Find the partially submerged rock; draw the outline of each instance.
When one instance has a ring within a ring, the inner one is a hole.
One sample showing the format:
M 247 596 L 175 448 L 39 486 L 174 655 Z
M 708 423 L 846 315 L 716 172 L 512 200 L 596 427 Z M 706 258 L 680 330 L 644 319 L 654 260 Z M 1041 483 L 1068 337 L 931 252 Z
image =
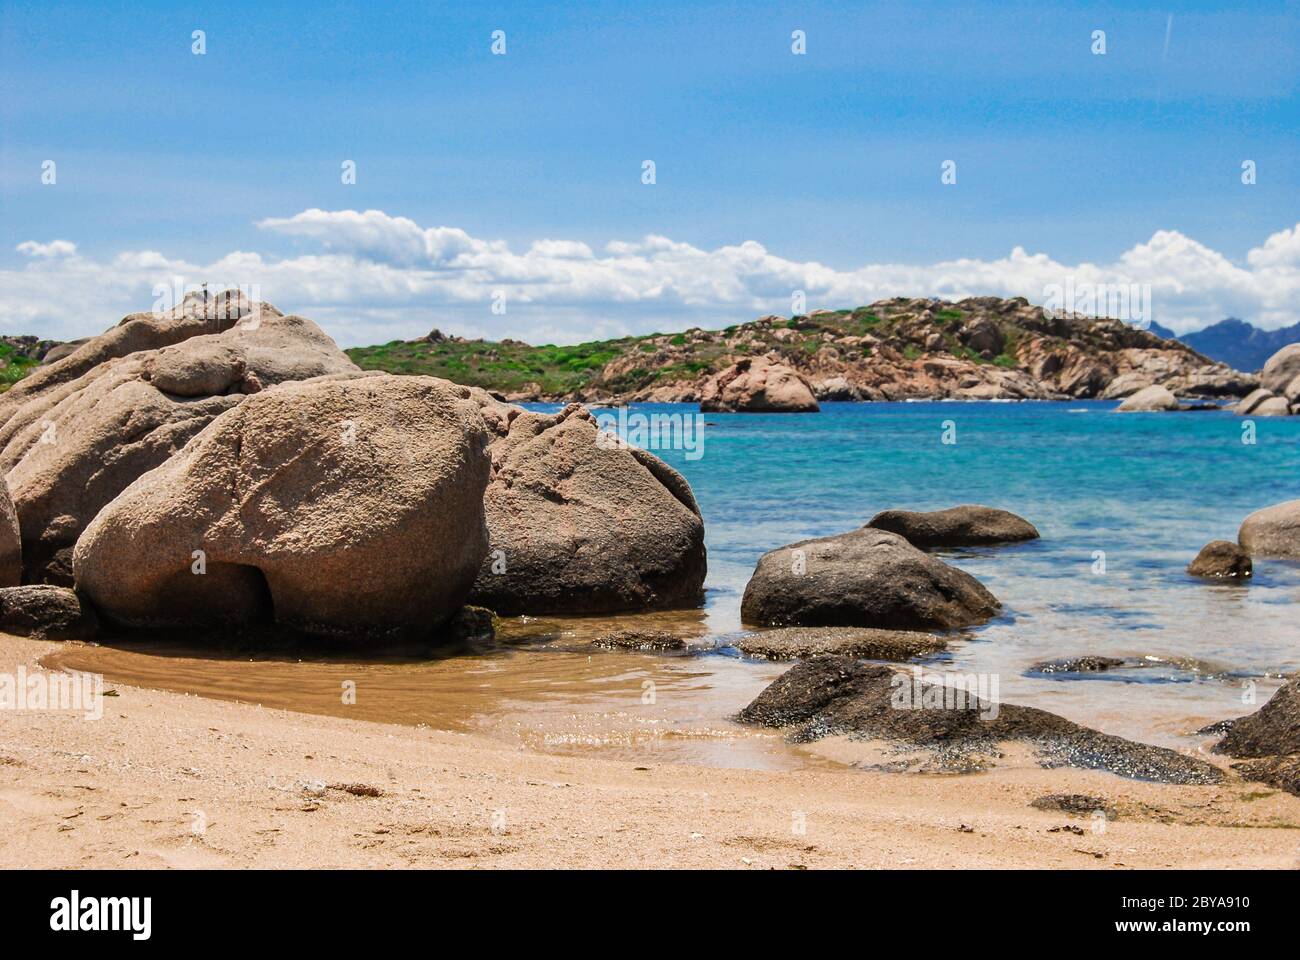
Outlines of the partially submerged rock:
M 772 727 L 790 727 L 789 739 L 803 743 L 830 735 L 846 735 L 856 739 L 883 740 L 919 748 L 972 751 L 994 749 L 1000 743 L 1014 741 L 1033 745 L 1045 766 L 1069 766 L 1105 770 L 1127 777 L 1185 784 L 1218 783 L 1223 772 L 1207 762 L 1165 748 L 1137 743 L 1087 728 L 1059 716 L 1034 708 L 982 700 L 973 692 L 936 684 L 937 673 L 929 675 L 932 682 L 921 682 L 918 668 L 910 675 L 888 666 L 863 663 L 847 657 L 824 656 L 798 662 L 739 713 L 740 720 Z
M 817 412 L 819 405 L 807 380 L 791 368 L 763 357 L 754 357 L 741 360 L 709 379 L 703 386 L 700 397 L 700 407 L 702 412 Z
M 885 530 L 901 535 L 913 545 L 924 550 L 936 548 L 1002 544 L 1037 539 L 1040 535 L 1032 524 L 1011 512 L 980 505 L 962 505 L 946 509 L 926 512 L 899 510 L 888 510 L 878 513 L 868 522 L 867 527 Z
M 1269 756 L 1231 765 L 1243 778 L 1264 783 L 1284 790 L 1300 797 L 1300 754 L 1287 756 Z
M 1245 552 L 1253 557 L 1288 559 L 1300 559 L 1300 498 L 1270 506 L 1250 514 L 1242 523 L 1238 532 L 1238 543 Z
M 1029 668 L 1030 672 L 1047 674 L 1066 673 L 1100 672 L 1125 666 L 1128 661 L 1119 658 L 1091 655 L 1063 658 L 1035 663 Z
M 1186 570 L 1190 575 L 1209 578 L 1249 579 L 1252 575 L 1253 567 L 1249 554 L 1237 544 L 1227 540 L 1214 540 L 1203 547 Z
M 826 654 L 836 654 L 870 660 L 902 661 L 939 652 L 947 648 L 946 640 L 923 632 L 851 627 L 786 627 L 766 630 L 741 636 L 733 645 L 747 655 L 771 660 L 800 659 Z
M 841 535 L 803 541 L 768 552 L 761 557 L 742 598 L 742 621 L 769 626 L 854 626 L 896 629 L 952 629 L 982 622 L 996 613 L 1000 603 L 974 577 L 917 549 L 897 534 L 865 527 Z
M 1179 402 L 1173 393 L 1165 387 L 1157 384 L 1139 390 L 1124 400 L 1117 409 L 1120 412 L 1156 412 L 1173 411 L 1179 409 Z
M 57 640 L 92 640 L 98 631 L 98 620 L 93 609 L 72 589 L 49 585 L 9 586 L 0 590 L 0 632 L 40 639 Z
M 488 430 L 467 388 L 429 377 L 374 376 L 283 385 L 253 396 L 217 419 L 184 450 L 137 480 L 95 517 L 77 543 L 73 561 L 76 580 L 103 614 L 118 624 L 141 627 L 240 625 L 268 622 L 308 633 L 359 641 L 427 638 L 463 606 L 488 547 L 482 500 L 488 477 Z
M 474 585 L 472 599 L 504 616 L 551 613 L 597 613 L 700 605 L 707 566 L 702 516 L 685 478 L 651 453 L 618 444 L 610 435 L 599 433 L 594 416 L 575 403 L 554 415 L 529 412 L 497 401 L 478 389 L 472 393 L 493 435 L 490 449 L 492 472 L 484 499 L 491 546 Z
M 1292 679 L 1281 686 L 1263 706 L 1253 713 L 1235 720 L 1215 750 L 1237 758 L 1255 758 L 1273 755 L 1300 754 L 1300 680 Z
M 684 640 L 664 631 L 648 630 L 622 630 L 593 639 L 591 645 L 611 649 L 642 650 L 682 650 L 687 646 Z

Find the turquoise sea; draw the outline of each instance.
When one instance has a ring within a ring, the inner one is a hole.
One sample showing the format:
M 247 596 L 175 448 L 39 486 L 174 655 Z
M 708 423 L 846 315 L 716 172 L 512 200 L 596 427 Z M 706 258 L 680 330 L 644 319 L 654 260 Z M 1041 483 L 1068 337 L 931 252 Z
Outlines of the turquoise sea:
M 1207 541 L 1234 538 L 1241 520 L 1255 509 L 1300 496 L 1300 418 L 1258 418 L 1254 444 L 1243 443 L 1243 418 L 1221 411 L 1118 415 L 1115 402 L 827 403 L 817 415 L 707 414 L 701 457 L 690 460 L 683 450 L 656 449 L 690 481 L 704 514 L 708 551 L 707 628 L 720 641 L 740 630 L 739 599 L 761 553 L 792 541 L 850 530 L 885 508 L 932 509 L 976 502 L 1012 510 L 1035 523 L 1043 539 L 1023 545 L 949 552 L 944 557 L 979 578 L 1004 603 L 1003 615 L 956 644 L 943 668 L 999 675 L 1001 700 L 1038 705 L 1120 733 L 1158 741 L 1183 734 L 1187 716 L 1244 714 L 1252 689 L 1261 703 L 1279 675 L 1300 669 L 1300 564 L 1261 560 L 1249 585 L 1207 583 L 1186 575 L 1185 567 Z M 1024 673 L 1037 660 L 1082 654 L 1153 658 L 1152 666 L 1062 679 Z M 632 412 L 696 414 L 694 405 L 644 404 Z M 1105 571 L 1100 573 L 1095 552 L 1105 553 Z

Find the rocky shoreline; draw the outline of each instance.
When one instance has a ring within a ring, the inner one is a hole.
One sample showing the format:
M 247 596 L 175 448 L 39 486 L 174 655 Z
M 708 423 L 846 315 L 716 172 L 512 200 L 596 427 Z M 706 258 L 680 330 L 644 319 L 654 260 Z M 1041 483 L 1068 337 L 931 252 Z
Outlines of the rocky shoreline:
M 482 389 L 432 377 L 360 370 L 313 322 L 231 295 L 203 295 L 162 316 L 136 314 L 23 380 L 0 400 L 0 629 L 37 638 L 92 639 L 97 631 L 283 631 L 339 644 L 363 656 L 395 642 L 443 643 L 450 636 L 491 633 L 494 615 L 602 614 L 700 606 L 707 565 L 703 517 L 686 479 L 651 453 L 601 442 L 593 416 L 577 403 L 551 415 L 524 410 Z M 970 755 L 1003 740 L 1033 741 L 1050 762 L 1189 783 L 1217 783 L 1218 769 L 1167 750 L 1110 737 L 1050 714 L 976 697 L 961 711 L 882 717 L 880 693 L 898 674 L 864 661 L 916 662 L 942 652 L 945 632 L 981 625 L 999 614 L 1001 602 L 978 580 L 932 552 L 972 546 L 1003 547 L 1040 538 L 1034 524 L 1005 510 L 968 504 L 933 512 L 886 510 L 855 530 L 778 547 L 761 556 L 744 592 L 740 618 L 757 631 L 736 645 L 749 656 L 800 661 L 741 717 L 785 727 L 797 713 L 806 736 L 845 731 Z M 1242 523 L 1237 544 L 1216 540 L 1191 563 L 1195 576 L 1247 579 L 1254 558 L 1300 558 L 1300 500 L 1259 509 Z M 1294 692 L 1286 686 L 1265 709 L 1248 752 L 1235 745 L 1253 723 L 1233 727 L 1223 749 L 1249 762 L 1239 770 L 1295 792 Z M 807 404 L 796 383 L 769 364 L 741 361 L 713 396 L 720 408 L 745 409 L 744 396 Z M 613 650 L 684 652 L 679 637 L 622 631 L 595 641 Z M 982 713 L 1005 711 L 1001 726 L 971 726 Z

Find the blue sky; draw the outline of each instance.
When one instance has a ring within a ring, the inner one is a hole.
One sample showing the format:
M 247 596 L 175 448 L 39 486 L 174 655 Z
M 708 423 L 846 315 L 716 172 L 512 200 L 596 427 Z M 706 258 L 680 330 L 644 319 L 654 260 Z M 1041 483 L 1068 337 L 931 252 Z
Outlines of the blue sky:
M 544 238 L 584 243 L 601 256 L 608 243 L 658 235 L 705 252 L 753 241 L 781 260 L 849 272 L 870 264 L 930 265 L 966 259 L 997 261 L 1018 246 L 1063 265 L 1111 264 L 1161 231 L 1172 231 L 1239 265 L 1268 238 L 1300 222 L 1300 5 L 1160 4 L 631 4 L 67 4 L 5 0 L 0 17 L 0 262 L 11 313 L 65 335 L 82 320 L 23 300 L 38 292 L 19 244 L 64 239 L 101 268 L 125 251 L 157 251 L 169 262 L 209 266 L 240 250 L 271 260 L 334 253 L 374 259 L 351 241 L 265 227 L 307 211 L 377 211 L 428 228 L 449 227 L 521 252 Z M 379 306 L 350 293 L 281 307 L 359 317 L 339 339 L 414 335 L 433 320 L 475 332 L 577 337 L 585 331 L 746 319 L 776 292 L 709 302 L 697 292 L 567 295 L 524 293 L 512 320 L 465 307 L 480 294 L 422 291 Z M 1254 313 L 1276 326 L 1277 306 L 1227 296 L 1190 307 L 1169 299 L 1174 322 L 1210 322 L 1216 309 Z M 340 162 L 357 161 L 357 184 L 340 183 Z M 1240 183 L 1242 159 L 1256 161 L 1257 184 Z M 507 55 L 490 53 L 491 32 L 506 31 Z M 807 55 L 790 53 L 794 29 L 807 32 Z M 940 183 L 940 164 L 956 161 L 957 185 Z M 57 185 L 40 183 L 45 159 L 57 161 Z M 194 29 L 206 31 L 206 55 L 190 52 Z M 1091 33 L 1105 30 L 1107 54 L 1093 55 Z M 657 164 L 653 187 L 639 180 L 645 158 Z M 479 277 L 486 286 L 519 281 L 509 274 Z M 47 280 L 59 275 L 47 256 L 39 266 Z M 277 301 L 303 291 L 285 283 Z

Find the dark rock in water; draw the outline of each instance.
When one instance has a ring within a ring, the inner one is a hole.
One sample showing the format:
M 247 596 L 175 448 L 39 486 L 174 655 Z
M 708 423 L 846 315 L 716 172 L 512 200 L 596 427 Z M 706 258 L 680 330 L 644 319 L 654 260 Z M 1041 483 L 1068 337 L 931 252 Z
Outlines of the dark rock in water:
M 449 641 L 477 641 L 494 639 L 496 631 L 497 619 L 495 612 L 483 607 L 467 605 L 459 610 L 442 628 L 440 636 Z
M 683 650 L 686 646 L 685 640 L 663 631 L 645 630 L 623 630 L 597 638 L 592 641 L 592 645 L 612 649 L 647 650 Z
M 1209 578 L 1232 578 L 1245 579 L 1252 576 L 1253 570 L 1251 557 L 1234 542 L 1223 540 L 1215 540 L 1205 545 L 1186 570 L 1190 575 Z
M 37 639 L 60 640 L 91 640 L 98 633 L 98 620 L 92 608 L 72 589 L 47 585 L 33 585 L 11 587 L 0 589 L 0 631 Z
M 1019 516 L 1004 510 L 978 505 L 963 505 L 952 508 L 928 512 L 889 510 L 876 514 L 866 526 L 900 534 L 916 547 L 924 550 L 936 548 L 1002 544 L 1037 539 L 1040 535 L 1034 526 Z
M 859 739 L 883 739 L 918 747 L 949 750 L 992 749 L 1000 742 L 1017 741 L 1033 745 L 1043 765 L 1102 769 L 1126 777 L 1184 784 L 1218 783 L 1223 772 L 1207 762 L 1165 748 L 1137 743 L 1096 731 L 1037 708 L 983 701 L 969 689 L 922 681 L 919 669 L 910 676 L 891 667 L 863 663 L 841 656 L 822 656 L 797 663 L 739 713 L 740 720 L 772 727 L 794 727 L 789 737 L 798 743 L 840 733 Z
M 837 654 L 862 659 L 900 661 L 945 650 L 947 645 L 942 638 L 921 632 L 849 627 L 791 627 L 774 629 L 746 635 L 735 642 L 734 646 L 747 655 L 774 660 L 805 658 L 825 654 Z
M 1271 756 L 1231 765 L 1243 778 L 1260 782 L 1282 789 L 1300 797 L 1300 755 Z
M 1030 667 L 1028 671 L 1040 673 L 1097 672 L 1119 667 L 1123 667 L 1126 663 L 1124 659 L 1100 656 L 1085 655 L 1083 656 L 1039 662 Z
M 1265 705 L 1255 712 L 1234 721 L 1226 736 L 1215 748 L 1216 751 L 1240 758 L 1252 758 L 1300 753 L 1300 680 L 1292 679 L 1279 688 Z
M 1196 734 L 1205 736 L 1218 735 L 1220 736 L 1228 732 L 1236 722 L 1236 718 L 1228 718 L 1207 725 L 1197 730 Z
M 798 542 L 762 555 L 742 599 L 742 621 L 769 626 L 853 626 L 895 629 L 953 629 L 981 622 L 995 614 L 1000 605 L 994 596 L 972 576 L 922 552 L 898 534 L 864 527 L 844 534 Z
M 1052 794 L 1039 797 L 1031 802 L 1031 806 L 1041 810 L 1057 811 L 1082 815 L 1092 815 L 1102 810 L 1109 821 L 1118 819 L 1117 813 L 1113 805 L 1104 798 L 1081 794 Z

